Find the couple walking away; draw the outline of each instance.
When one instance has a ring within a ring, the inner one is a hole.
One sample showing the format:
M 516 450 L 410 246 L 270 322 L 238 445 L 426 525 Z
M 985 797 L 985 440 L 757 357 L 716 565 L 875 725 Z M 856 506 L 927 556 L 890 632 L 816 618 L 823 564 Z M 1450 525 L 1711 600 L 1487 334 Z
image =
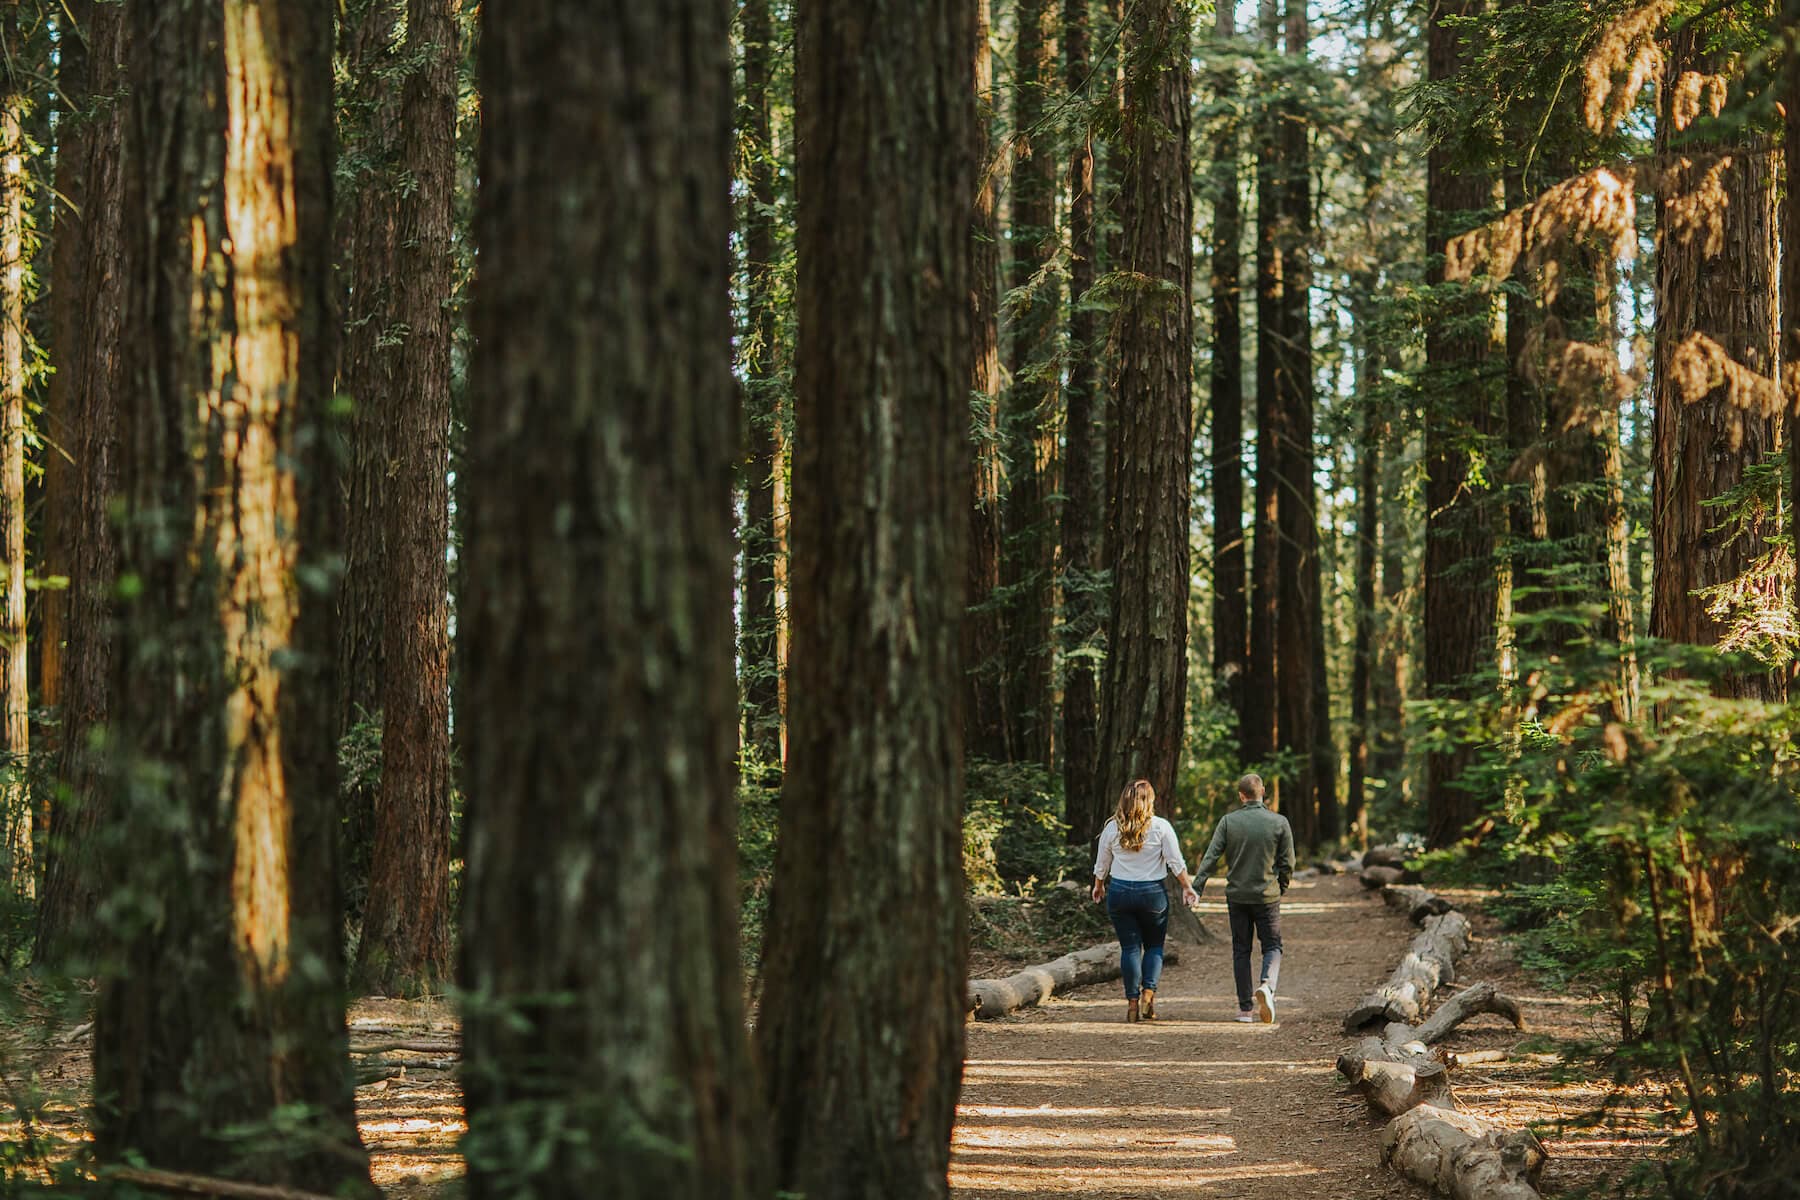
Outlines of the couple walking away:
M 1183 901 L 1191 907 L 1200 900 L 1171 823 L 1154 814 L 1155 792 L 1149 781 L 1137 780 L 1123 788 L 1115 814 L 1100 835 L 1091 896 L 1097 904 L 1104 898 L 1121 946 L 1121 972 L 1127 1003 L 1127 1022 L 1155 1019 L 1155 993 L 1160 979 L 1169 913 L 1163 879 L 1172 872 L 1183 887 Z M 1239 1022 L 1272 1022 L 1281 960 L 1280 897 L 1289 887 L 1294 861 L 1293 840 L 1288 820 L 1264 806 L 1261 777 L 1248 773 L 1238 783 L 1240 807 L 1220 820 L 1196 874 L 1201 889 L 1222 857 L 1227 865 L 1226 896 L 1230 921 Z M 1250 965 L 1253 934 L 1263 949 L 1259 986 L 1252 993 Z

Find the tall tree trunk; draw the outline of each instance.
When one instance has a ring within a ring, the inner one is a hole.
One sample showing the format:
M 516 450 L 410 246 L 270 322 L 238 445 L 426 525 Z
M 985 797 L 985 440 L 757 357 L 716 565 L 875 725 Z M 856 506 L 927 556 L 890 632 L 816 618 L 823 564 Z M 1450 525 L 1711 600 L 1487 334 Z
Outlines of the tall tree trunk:
M 754 750 L 757 764 L 777 774 L 782 760 L 781 663 L 779 652 L 778 570 L 783 549 L 777 530 L 779 478 L 785 469 L 777 300 L 777 153 L 773 136 L 773 73 L 779 48 L 770 0 L 743 0 L 740 9 L 744 90 L 739 120 L 747 159 L 747 201 L 741 209 L 746 336 L 741 358 L 749 455 L 745 471 L 745 510 L 741 552 L 743 560 L 743 618 L 739 642 L 746 744 Z
M 1468 443 L 1490 433 L 1491 405 L 1482 368 L 1488 343 L 1482 300 L 1461 296 L 1444 296 L 1438 317 L 1428 323 L 1426 341 L 1426 421 L 1425 682 L 1432 699 L 1467 699 L 1467 678 L 1489 661 L 1495 621 L 1492 573 L 1486 563 L 1493 547 L 1479 481 L 1471 471 Z M 1484 174 L 1452 165 L 1454 134 L 1447 131 L 1428 156 L 1427 283 L 1444 288 L 1443 252 L 1449 236 L 1468 223 L 1470 213 L 1489 206 L 1492 185 Z M 1466 747 L 1429 754 L 1426 787 L 1427 841 L 1433 848 L 1453 844 L 1477 813 L 1472 795 L 1454 784 L 1469 759 Z M 1433 10 L 1428 36 L 1428 75 L 1433 82 L 1449 81 L 1462 69 L 1461 28 L 1447 19 L 1479 14 L 1482 0 L 1446 0 Z
M 977 108 L 975 160 L 980 171 L 972 217 L 971 299 L 974 352 L 970 392 L 975 410 L 971 432 L 972 458 L 967 582 L 969 609 L 962 628 L 966 745 L 970 756 L 997 761 L 1008 759 L 1011 738 L 1006 686 L 1006 615 L 999 601 L 1002 549 L 1000 412 L 1001 375 L 998 349 L 999 237 L 995 207 L 997 164 L 993 161 L 992 132 L 995 116 L 988 0 L 976 0 L 978 27 L 973 51 Z
M 117 490 L 123 287 L 121 180 L 122 116 L 113 99 L 121 87 L 122 9 L 116 5 L 74 0 L 66 10 L 79 34 L 64 42 L 57 83 L 70 119 L 60 130 L 59 174 L 75 192 L 65 194 L 55 246 L 56 379 L 60 381 L 59 442 L 69 459 L 59 543 L 69 584 L 66 594 L 58 762 L 59 801 L 51 808 L 34 962 L 79 972 L 91 968 L 100 933 L 93 919 L 105 885 L 99 841 L 111 823 L 99 756 L 90 747 L 91 734 L 106 727 L 113 706 L 113 627 L 116 551 L 109 509 Z
M 1720 514 L 1704 504 L 1739 485 L 1747 468 L 1777 447 L 1778 418 L 1752 410 L 1748 396 L 1704 362 L 1694 371 L 1695 338 L 1711 339 L 1738 368 L 1766 377 L 1776 372 L 1775 174 L 1768 142 L 1752 134 L 1728 143 L 1690 138 L 1675 108 L 1675 83 L 1685 72 L 1716 73 L 1727 68 L 1721 52 L 1707 48 L 1714 21 L 1691 21 L 1674 33 L 1667 58 L 1664 109 L 1658 123 L 1658 151 L 1673 158 L 1658 192 L 1653 506 L 1652 539 L 1655 566 L 1650 631 L 1654 638 L 1702 646 L 1715 645 L 1725 630 L 1696 592 L 1738 578 L 1764 551 L 1768 529 L 1718 529 Z M 1773 671 L 1727 673 L 1715 686 L 1720 695 L 1779 701 L 1785 681 Z M 1721 189 L 1723 200 L 1694 208 L 1693 193 L 1702 186 Z M 1705 382 L 1685 395 L 1683 377 L 1698 374 Z
M 453 290 L 456 95 L 460 54 L 457 24 L 461 0 L 405 0 L 404 58 L 409 68 L 401 88 L 398 126 L 405 135 L 394 149 L 407 187 L 392 197 L 396 248 L 389 277 L 376 285 L 387 296 L 386 323 L 405 331 L 385 353 L 390 359 L 389 392 L 381 398 L 382 443 L 390 456 L 383 496 L 382 680 L 383 757 L 367 898 L 353 981 L 359 990 L 394 995 L 424 993 L 450 978 L 449 871 L 451 850 L 448 595 L 451 328 L 445 300 Z
M 1061 529 L 1064 672 L 1061 751 L 1068 836 L 1073 844 L 1096 839 L 1110 807 L 1105 786 L 1096 777 L 1098 726 L 1096 651 L 1105 615 L 1096 575 L 1099 545 L 1104 523 L 1104 465 L 1100 421 L 1100 311 L 1087 297 L 1098 275 L 1099 239 L 1097 221 L 1094 137 L 1091 124 L 1075 130 L 1070 157 L 1068 211 L 1070 259 L 1067 377 L 1064 387 L 1065 435 Z M 1091 85 L 1089 0 L 1064 0 L 1063 31 L 1066 92 L 1073 102 L 1081 103 Z
M 40 421 L 46 444 L 42 457 L 42 513 L 38 573 L 41 578 L 69 577 L 67 540 L 75 489 L 73 445 L 78 435 L 70 421 L 71 378 L 64 368 L 79 352 L 68 340 L 77 324 L 80 274 L 76 267 L 83 247 L 84 145 L 88 100 L 88 47 L 91 0 L 75 0 L 63 9 L 56 34 L 55 93 L 56 146 L 49 278 L 51 371 Z M 66 590 L 42 589 L 36 599 L 39 703 L 50 709 L 62 705 L 62 660 L 70 600 Z
M 26 254 L 26 191 L 24 125 L 29 84 L 20 43 L 17 0 L 13 0 L 0 19 L 0 230 L 0 560 L 5 589 L 0 598 L 0 823 L 4 823 L 7 879 L 13 894 L 27 898 L 35 895 L 34 822 L 27 768 L 30 748 L 30 698 L 26 624 L 25 489 L 24 485 L 26 376 L 25 282 L 29 269 Z
M 1241 745 L 1248 665 L 1248 595 L 1244 527 L 1243 407 L 1241 291 L 1240 286 L 1242 223 L 1238 170 L 1238 139 L 1234 116 L 1223 116 L 1213 146 L 1212 180 L 1215 193 L 1211 245 L 1212 341 L 1211 376 L 1212 435 L 1211 441 L 1214 524 L 1213 670 L 1219 695 L 1238 720 Z M 1223 52 L 1236 36 L 1232 3 L 1216 5 L 1215 36 Z M 1233 95 L 1237 83 L 1228 69 L 1221 69 L 1214 78 L 1214 88 L 1221 99 Z
M 1418 614 L 1407 584 L 1408 558 L 1416 535 L 1404 503 L 1407 445 L 1391 421 L 1383 421 L 1384 442 L 1394 448 L 1381 462 L 1381 508 L 1378 557 L 1380 618 L 1376 628 L 1376 668 L 1370 701 L 1375 714 L 1373 772 L 1393 795 L 1410 799 L 1412 788 L 1406 760 L 1405 707 L 1412 694 Z
M 961 849 L 963 745 L 951 697 L 959 684 L 958 626 L 964 608 L 968 406 L 971 371 L 969 201 L 976 191 L 975 8 L 961 0 L 805 0 L 799 5 L 796 444 L 790 750 L 770 911 L 758 1032 L 775 1126 L 776 1185 L 790 1191 L 844 1197 L 943 1196 L 962 1058 L 965 943 Z
M 1345 806 L 1345 831 L 1354 846 L 1367 846 L 1367 788 L 1371 767 L 1370 745 L 1374 738 L 1370 704 L 1374 670 L 1374 634 L 1376 618 L 1376 565 L 1379 531 L 1379 495 L 1381 479 L 1381 423 L 1375 396 L 1380 370 L 1368 299 L 1353 301 L 1355 352 L 1355 386 L 1360 412 L 1357 457 L 1357 509 L 1354 576 L 1354 630 L 1348 787 Z M 1377 284 L 1372 272 L 1362 272 L 1351 282 L 1355 297 L 1373 298 Z
M 1800 532 L 1800 203 L 1796 203 L 1791 193 L 1782 213 L 1782 335 L 1780 347 L 1783 392 L 1788 408 L 1784 442 L 1787 448 L 1789 471 L 1790 537 Z M 1783 145 L 1786 176 L 1790 181 L 1800 179 L 1800 53 L 1790 50 L 1782 85 L 1784 116 Z M 1796 578 L 1792 581 L 1796 624 L 1800 626 L 1800 538 L 1796 538 L 1794 557 Z M 1800 28 L 1800 0 L 1784 0 L 1783 19 L 1789 29 Z
M 1340 760 L 1331 720 L 1331 695 L 1327 655 L 1326 592 L 1321 554 L 1315 553 L 1313 572 L 1315 602 L 1313 606 L 1311 696 L 1314 718 L 1311 759 L 1316 807 L 1316 840 L 1319 845 L 1335 845 L 1341 837 L 1343 829 L 1338 790 Z
M 488 9 L 478 64 L 484 110 L 475 234 L 482 258 L 475 295 L 459 677 L 469 794 L 461 983 L 477 1001 L 464 1016 L 471 1197 L 743 1197 L 766 1194 L 741 999 L 734 852 L 733 470 L 737 449 L 729 303 L 731 61 L 728 5 L 708 0 L 568 5 L 557 0 L 518 0 Z M 605 711 L 579 736 L 568 736 L 567 718 L 600 697 Z
M 1110 792 L 1140 776 L 1156 788 L 1159 810 L 1171 811 L 1185 725 L 1191 439 L 1192 260 L 1189 157 L 1189 8 L 1176 0 L 1146 0 L 1129 9 L 1124 37 L 1128 81 L 1121 124 L 1123 242 L 1118 268 L 1137 282 L 1121 300 L 1114 330 L 1119 362 L 1107 448 L 1108 521 L 1105 551 L 1113 585 L 1104 673 L 1099 785 Z
M 1053 740 L 1052 624 L 1054 601 L 1057 367 L 1054 356 L 1060 301 L 1056 277 L 1046 271 L 1059 249 L 1056 227 L 1057 139 L 1045 121 L 1056 78 L 1056 5 L 1049 0 L 1017 0 L 1017 20 L 1010 258 L 1008 277 L 1013 307 L 1009 360 L 1011 383 L 1003 395 L 1002 436 L 1006 459 L 1006 484 L 1002 507 L 1004 550 L 1001 575 L 1006 598 L 1006 677 L 1012 760 L 1050 765 Z
M 1297 845 L 1316 846 L 1320 831 L 1315 729 L 1324 716 L 1316 712 L 1315 666 L 1320 657 L 1314 644 L 1320 625 L 1318 543 L 1314 465 L 1314 392 L 1310 303 L 1312 219 L 1309 125 L 1301 104 L 1290 102 L 1279 107 L 1279 251 L 1283 260 L 1275 380 L 1276 402 L 1283 411 L 1276 450 L 1280 499 L 1277 527 L 1280 553 L 1277 629 L 1277 748 L 1294 756 L 1296 773 L 1278 793 L 1280 807 L 1289 817 Z M 1305 0 L 1287 0 L 1285 57 L 1304 62 L 1309 38 Z
M 1280 520 L 1282 501 L 1280 454 L 1286 434 L 1284 423 L 1285 411 L 1278 401 L 1276 380 L 1282 335 L 1282 321 L 1281 189 L 1280 128 L 1274 105 L 1265 105 L 1265 119 L 1258 133 L 1256 183 L 1257 205 L 1256 230 L 1256 446 L 1249 644 L 1249 674 L 1242 719 L 1243 756 L 1251 764 L 1266 763 L 1276 749 L 1278 730 L 1277 696 L 1280 671 L 1277 654 L 1281 575 Z M 1277 52 L 1281 43 L 1278 0 L 1260 0 L 1259 37 L 1267 50 Z M 1278 801 L 1279 780 L 1272 782 L 1271 801 Z
M 331 12 L 296 0 L 165 0 L 126 7 L 130 107 L 125 154 L 126 326 L 120 344 L 131 362 L 121 415 L 122 572 L 137 581 L 114 646 L 118 707 L 108 733 L 120 769 L 111 798 L 127 825 L 108 883 L 147 902 L 121 918 L 98 998 L 94 1048 L 97 1151 L 110 1162 L 134 1150 L 153 1164 L 339 1194 L 374 1194 L 354 1117 L 347 1049 L 334 840 L 335 757 L 330 718 L 331 607 L 329 518 L 336 485 L 324 452 L 331 393 Z

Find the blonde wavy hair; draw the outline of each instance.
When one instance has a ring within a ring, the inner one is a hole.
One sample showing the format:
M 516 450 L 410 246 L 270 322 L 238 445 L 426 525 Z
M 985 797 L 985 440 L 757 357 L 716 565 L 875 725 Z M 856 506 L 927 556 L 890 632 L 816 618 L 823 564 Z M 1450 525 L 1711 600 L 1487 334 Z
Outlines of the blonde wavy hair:
M 1154 787 L 1146 780 L 1139 779 L 1125 786 L 1119 795 L 1115 815 L 1120 845 L 1129 852 L 1142 849 L 1154 813 L 1155 803 Z

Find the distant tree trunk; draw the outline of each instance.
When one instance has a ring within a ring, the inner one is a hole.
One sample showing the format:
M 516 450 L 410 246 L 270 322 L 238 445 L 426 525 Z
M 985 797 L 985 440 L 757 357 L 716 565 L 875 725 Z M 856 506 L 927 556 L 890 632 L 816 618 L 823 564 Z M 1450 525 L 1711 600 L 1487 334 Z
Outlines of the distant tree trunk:
M 1100 423 L 1100 313 L 1086 297 L 1098 275 L 1099 238 L 1096 216 L 1096 175 L 1093 131 L 1090 126 L 1075 130 L 1069 165 L 1070 314 L 1067 377 L 1064 387 L 1065 435 L 1061 529 L 1064 668 L 1061 757 L 1069 840 L 1079 844 L 1096 839 L 1109 809 L 1106 787 L 1095 777 L 1098 735 L 1097 672 L 1093 654 L 1102 631 L 1104 611 L 1096 578 L 1099 544 L 1104 526 L 1104 462 Z M 1063 22 L 1066 93 L 1077 99 L 1091 83 L 1089 0 L 1065 0 Z
M 29 80 L 22 61 L 17 0 L 12 1 L 0 22 L 0 208 L 0 555 L 5 584 L 0 611 L 0 773 L 0 822 L 4 822 L 7 877 L 13 894 L 27 898 L 35 894 L 33 810 L 28 779 L 30 704 L 26 615 L 25 498 L 24 477 L 27 369 L 25 357 L 26 193 L 24 126 Z
M 336 483 L 323 452 L 331 400 L 331 11 L 294 0 L 164 0 L 125 7 L 129 86 L 124 207 L 129 272 L 120 280 L 130 310 L 119 345 L 131 364 L 121 412 L 122 571 L 137 581 L 115 641 L 117 701 L 110 744 L 121 765 L 111 798 L 126 825 L 107 883 L 143 901 L 119 915 L 98 998 L 95 1028 L 96 1149 L 104 1162 L 139 1153 L 153 1165 L 344 1195 L 375 1195 L 358 1132 L 348 1066 L 334 841 L 335 757 L 330 725 L 330 594 L 318 586 L 337 549 L 324 538 Z
M 746 145 L 748 196 L 742 210 L 742 231 L 746 336 L 741 356 L 749 453 L 744 479 L 745 511 L 741 550 L 743 558 L 743 622 L 739 641 L 746 742 L 761 766 L 778 774 L 782 759 L 781 664 L 779 653 L 778 567 L 783 550 L 777 529 L 777 493 L 785 463 L 776 288 L 777 254 L 777 154 L 773 136 L 773 76 L 778 50 L 770 0 L 743 0 L 740 7 L 744 88 L 740 119 Z
M 738 456 L 729 301 L 732 72 L 728 5 L 704 0 L 569 5 L 558 0 L 517 0 L 487 8 L 478 68 L 484 111 L 475 233 L 482 257 L 474 298 L 459 679 L 469 802 L 460 982 L 474 1001 L 463 1018 L 470 1197 L 766 1196 L 759 1165 L 762 1142 L 742 1013 L 734 855 L 733 469 Z M 567 715 L 591 711 L 604 698 L 599 717 L 572 734 Z
M 1313 657 L 1310 675 L 1314 721 L 1311 753 L 1316 811 L 1317 844 L 1333 845 L 1341 839 L 1343 829 L 1338 787 L 1340 761 L 1331 720 L 1331 694 L 1326 645 L 1326 591 L 1323 580 L 1322 555 L 1314 553 Z
M 410 67 L 401 87 L 398 128 L 405 133 L 395 150 L 407 187 L 392 197 L 396 253 L 384 288 L 393 325 L 406 330 L 389 350 L 391 391 L 382 398 L 383 443 L 391 457 L 383 497 L 382 679 L 383 757 L 366 905 L 353 982 L 360 991 L 399 995 L 422 994 L 450 978 L 449 871 L 451 850 L 448 595 L 451 326 L 445 302 L 454 288 L 455 121 L 460 54 L 457 21 L 461 0 L 406 0 L 404 56 Z
M 70 340 L 79 318 L 80 273 L 77 269 L 83 242 L 84 152 L 88 101 L 88 53 L 92 0 L 72 0 L 63 10 L 55 45 L 56 143 L 49 280 L 51 372 L 40 419 L 47 444 L 43 452 L 40 578 L 69 576 L 67 540 L 75 487 L 72 447 L 79 433 L 70 423 L 71 378 L 64 367 L 81 352 Z M 67 590 L 44 589 L 36 596 L 39 703 L 55 709 L 62 704 L 62 660 L 70 600 Z M 44 868 L 47 872 L 50 852 L 46 850 Z
M 56 356 L 62 448 L 71 460 L 65 474 L 67 497 L 58 540 L 69 585 L 66 595 L 57 776 L 61 798 L 52 806 L 33 963 L 77 971 L 90 970 L 101 933 L 94 920 L 104 885 L 99 841 L 108 828 L 108 797 L 100 771 L 104 757 L 91 752 L 90 736 L 106 727 L 113 708 L 113 640 L 116 551 L 109 509 L 117 490 L 123 284 L 121 183 L 122 121 L 119 106 L 107 103 L 121 88 L 122 8 L 116 5 L 75 0 L 67 10 L 77 31 L 60 54 L 57 83 L 70 119 L 60 132 L 59 175 L 74 192 L 65 194 L 54 251 Z
M 1242 224 L 1238 171 L 1238 140 L 1234 117 L 1222 117 L 1213 148 L 1213 184 L 1215 191 L 1211 245 L 1212 339 L 1211 380 L 1214 537 L 1213 669 L 1218 692 L 1238 721 L 1240 744 L 1247 687 L 1249 629 L 1244 528 L 1243 407 L 1241 290 L 1239 285 Z M 1222 49 L 1236 37 L 1232 4 L 1216 5 L 1215 35 Z M 1228 70 L 1220 70 L 1213 83 L 1220 97 L 1233 95 L 1237 83 Z
M 1370 746 L 1374 738 L 1370 703 L 1374 669 L 1374 632 L 1376 617 L 1376 565 L 1379 531 L 1379 497 L 1381 478 L 1381 423 L 1374 394 L 1378 382 L 1379 366 L 1367 300 L 1354 303 L 1356 394 L 1360 411 L 1357 458 L 1357 519 L 1355 535 L 1354 597 L 1354 633 L 1348 787 L 1345 806 L 1345 831 L 1354 846 L 1367 846 L 1367 785 L 1371 767 Z M 1374 297 L 1376 281 L 1372 273 L 1364 273 L 1351 282 L 1356 297 Z
M 1316 846 L 1321 835 L 1316 759 L 1317 725 L 1326 717 L 1316 712 L 1317 687 L 1312 676 L 1320 656 L 1314 644 L 1320 625 L 1318 537 L 1314 475 L 1314 384 L 1312 372 L 1311 271 L 1312 216 L 1309 126 L 1301 104 L 1289 103 L 1280 108 L 1279 248 L 1283 260 L 1275 382 L 1277 403 L 1284 411 L 1276 450 L 1278 462 L 1280 570 L 1277 629 L 1277 748 L 1292 755 L 1298 769 L 1279 794 L 1281 809 L 1289 816 L 1297 846 Z M 1305 61 L 1309 37 L 1305 0 L 1287 0 L 1285 55 L 1296 62 Z
M 1410 796 L 1405 747 L 1405 704 L 1410 699 L 1416 619 L 1407 588 L 1408 555 L 1415 535 L 1403 509 L 1405 442 L 1391 421 L 1382 422 L 1383 441 L 1394 448 L 1381 461 L 1381 511 L 1379 537 L 1379 590 L 1381 618 L 1376 627 L 1376 668 L 1372 688 L 1373 728 L 1373 773 L 1393 795 Z
M 976 160 L 980 174 L 972 220 L 971 296 L 974 346 L 971 396 L 976 409 L 971 434 L 974 467 L 971 478 L 968 566 L 968 610 L 963 627 L 966 743 L 970 756 L 997 761 L 1008 759 L 1011 738 L 1005 679 L 1006 615 L 998 602 L 1002 555 L 999 399 L 1001 380 L 998 346 L 999 233 L 995 209 L 996 172 L 990 135 L 995 118 L 988 0 L 977 0 L 978 28 L 973 51 L 977 105 Z
M 1658 237 L 1654 377 L 1652 537 L 1655 566 L 1650 631 L 1654 638 L 1703 646 L 1717 644 L 1724 630 L 1696 592 L 1737 578 L 1766 550 L 1767 526 L 1740 535 L 1732 528 L 1719 529 L 1720 514 L 1704 504 L 1739 485 L 1746 469 L 1777 449 L 1778 418 L 1746 410 L 1749 399 L 1713 371 L 1712 386 L 1699 398 L 1682 394 L 1683 363 L 1696 336 L 1712 339 L 1737 366 L 1765 377 L 1776 372 L 1775 176 L 1769 144 L 1751 135 L 1732 143 L 1700 142 L 1685 136 L 1685 123 L 1675 110 L 1675 82 L 1686 72 L 1717 73 L 1728 66 L 1719 52 L 1707 48 L 1715 21 L 1691 21 L 1675 32 L 1667 60 L 1663 110 L 1658 125 L 1658 151 L 1673 158 L 1657 200 Z M 1779 701 L 1785 681 L 1774 671 L 1728 673 L 1715 687 L 1722 696 Z M 1724 202 L 1705 205 L 1697 217 L 1671 205 L 1715 178 Z
M 963 745 L 954 705 L 959 678 L 958 627 L 963 611 L 971 360 L 969 203 L 976 190 L 975 9 L 961 0 L 807 0 L 798 6 L 796 439 L 789 756 L 767 936 L 758 1033 L 773 1118 L 777 1187 L 816 1196 L 943 1196 L 962 1056 L 966 951 L 961 856 Z
M 1015 761 L 1050 765 L 1053 741 L 1052 622 L 1054 611 L 1057 368 L 1053 360 L 1060 306 L 1057 278 L 1045 270 L 1059 250 L 1056 226 L 1057 138 L 1045 122 L 1056 79 L 1056 6 L 1049 0 L 1017 0 L 1017 56 L 1014 91 L 1014 155 L 1011 203 L 1011 256 L 1007 281 L 1014 297 L 1009 359 L 1010 385 L 1003 394 L 1001 426 L 1006 458 L 1006 483 L 1002 506 L 1004 549 L 1001 574 L 1006 596 L 1006 680 L 1011 736 L 1010 757 Z
M 1281 447 L 1288 436 L 1284 423 L 1286 412 L 1276 396 L 1282 315 L 1281 190 L 1280 127 L 1272 104 L 1258 135 L 1256 183 L 1257 204 L 1256 235 L 1257 294 L 1256 299 L 1256 444 L 1249 650 L 1249 672 L 1242 723 L 1243 754 L 1248 763 L 1265 764 L 1276 750 L 1278 727 L 1277 702 L 1279 673 L 1277 646 L 1281 576 Z M 1258 33 L 1266 49 L 1275 53 L 1281 44 L 1278 0 L 1260 0 Z M 1271 790 L 1271 800 L 1278 803 L 1278 779 Z
M 1192 451 L 1191 384 L 1192 262 L 1189 155 L 1189 9 L 1177 0 L 1145 0 L 1129 9 L 1124 36 L 1128 84 L 1121 121 L 1123 242 L 1118 268 L 1135 280 L 1114 318 L 1119 366 L 1107 447 L 1108 519 L 1106 553 L 1113 586 L 1103 687 L 1099 788 L 1112 792 L 1133 778 L 1147 778 L 1157 791 L 1159 810 L 1168 812 L 1174 800 L 1186 707 L 1186 634 L 1189 576 L 1189 473 Z
M 1427 325 L 1425 618 L 1425 683 L 1433 699 L 1468 698 L 1467 678 L 1490 660 L 1494 623 L 1494 584 L 1486 561 L 1493 547 L 1478 481 L 1471 473 L 1467 440 L 1488 435 L 1492 414 L 1485 381 L 1480 375 L 1488 341 L 1477 307 L 1481 300 L 1444 298 L 1442 311 Z M 1455 169 L 1448 135 L 1428 156 L 1427 283 L 1444 287 L 1443 252 L 1449 236 L 1467 222 L 1467 214 L 1489 206 L 1490 181 L 1480 173 Z M 1469 759 L 1466 747 L 1428 755 L 1426 791 L 1427 841 L 1433 848 L 1453 844 L 1477 813 L 1473 797 L 1454 783 Z M 1428 36 L 1428 75 L 1432 81 L 1448 81 L 1461 70 L 1463 30 L 1445 19 L 1478 14 L 1482 0 L 1447 0 L 1433 10 Z

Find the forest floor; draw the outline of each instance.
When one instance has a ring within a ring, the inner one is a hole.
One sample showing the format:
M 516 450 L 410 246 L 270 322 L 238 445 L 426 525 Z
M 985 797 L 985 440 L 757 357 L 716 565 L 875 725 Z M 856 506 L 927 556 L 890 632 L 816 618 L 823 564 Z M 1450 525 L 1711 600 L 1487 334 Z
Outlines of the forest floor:
M 1412 1200 L 1427 1195 L 1378 1164 L 1379 1124 L 1342 1085 L 1332 1064 L 1350 1040 L 1340 1031 L 1344 1013 L 1393 969 L 1414 932 L 1404 918 L 1348 876 L 1297 879 L 1283 906 L 1284 959 L 1276 1025 L 1236 1025 L 1225 907 L 1216 897 L 1202 904 L 1201 917 L 1222 940 L 1183 952 L 1181 964 L 1165 971 L 1156 1022 L 1126 1026 L 1119 983 L 1082 988 L 1011 1017 L 972 1024 L 950 1174 L 956 1200 L 1030 1196 L 1235 1200 Z M 1666 1136 L 1652 1122 L 1664 1106 L 1648 1091 L 1609 1124 L 1566 1130 L 1600 1108 L 1609 1087 L 1553 1051 L 1560 1040 L 1604 1039 L 1609 1032 L 1601 1006 L 1585 997 L 1549 995 L 1520 971 L 1480 910 L 1481 894 L 1450 892 L 1476 918 L 1477 947 L 1460 965 L 1460 985 L 1489 978 L 1521 1002 L 1529 1026 L 1523 1035 L 1493 1017 L 1478 1018 L 1451 1036 L 1449 1048 L 1507 1050 L 1508 1060 L 1459 1070 L 1455 1087 L 1464 1107 L 1514 1126 L 1533 1124 L 1551 1153 L 1543 1190 L 1552 1197 L 1614 1180 Z M 456 1020 L 447 1001 L 360 1000 L 350 1013 L 362 1131 L 378 1183 L 394 1200 L 448 1200 L 462 1194 L 463 1165 L 456 1145 L 464 1129 L 455 1060 Z M 8 1076 L 27 1062 L 53 1095 L 39 1131 L 66 1149 L 84 1138 L 81 1107 L 89 1082 L 87 1038 L 78 1031 L 13 1044 L 5 1058 Z M 0 1117 L 0 1144 L 20 1133 L 12 1112 Z

